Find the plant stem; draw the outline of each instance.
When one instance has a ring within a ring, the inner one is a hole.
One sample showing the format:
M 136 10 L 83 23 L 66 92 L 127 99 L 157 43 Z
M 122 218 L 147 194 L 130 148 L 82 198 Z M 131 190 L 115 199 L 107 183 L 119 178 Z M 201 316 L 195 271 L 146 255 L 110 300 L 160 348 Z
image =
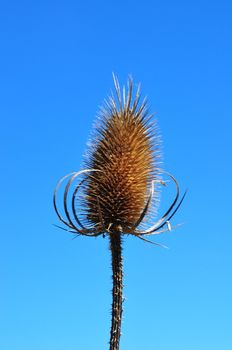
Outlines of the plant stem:
M 122 257 L 121 236 L 121 232 L 115 231 L 110 234 L 110 247 L 112 258 L 112 277 L 113 281 L 112 298 L 112 318 L 111 323 L 110 346 L 110 350 L 119 350 L 119 345 L 121 333 L 122 309 L 123 297 L 122 292 L 123 294 L 123 272 Z

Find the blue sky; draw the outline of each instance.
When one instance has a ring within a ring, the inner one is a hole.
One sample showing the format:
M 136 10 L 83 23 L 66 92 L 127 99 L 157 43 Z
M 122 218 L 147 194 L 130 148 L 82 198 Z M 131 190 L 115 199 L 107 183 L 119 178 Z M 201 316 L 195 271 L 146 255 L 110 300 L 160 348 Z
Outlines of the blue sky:
M 110 253 L 107 239 L 80 238 L 72 240 L 70 235 L 51 225 L 58 222 L 52 206 L 52 194 L 59 177 L 79 169 L 93 122 L 99 106 L 113 87 L 112 70 L 116 73 L 121 83 L 125 83 L 130 73 L 136 83 L 142 81 L 142 94 L 148 96 L 151 111 L 156 113 L 163 142 L 163 167 L 177 177 L 183 190 L 189 188 L 188 195 L 181 209 L 174 219 L 174 223 L 185 222 L 181 228 L 156 239 L 170 247 L 168 251 L 129 237 L 124 240 L 125 291 L 124 318 L 120 350 L 197 350 L 230 350 L 232 346 L 231 325 L 232 303 L 231 260 L 231 216 L 230 209 L 232 168 L 231 163 L 231 72 L 232 51 L 231 40 L 231 1 L 225 1 L 96 1 L 22 1 L 2 1 L 0 8 L 0 106 L 1 126 L 0 131 L 1 173 L 1 235 L 0 239 L 1 285 L 0 348 L 6 350 L 74 350 L 107 349 L 109 339 L 111 291 Z

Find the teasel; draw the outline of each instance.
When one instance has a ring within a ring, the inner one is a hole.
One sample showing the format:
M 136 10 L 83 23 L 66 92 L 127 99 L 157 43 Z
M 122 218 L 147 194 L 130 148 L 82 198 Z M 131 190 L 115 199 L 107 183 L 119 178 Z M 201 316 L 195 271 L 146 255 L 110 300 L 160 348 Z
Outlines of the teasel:
M 158 243 L 149 240 L 145 237 L 158 234 L 172 229 L 170 221 L 180 206 L 186 194 L 186 191 L 180 200 L 180 192 L 178 183 L 174 176 L 160 169 L 160 143 L 155 123 L 148 111 L 146 99 L 140 102 L 140 85 L 134 94 L 132 79 L 129 77 L 127 90 L 123 87 L 122 93 L 117 78 L 113 75 L 116 97 L 112 93 L 101 109 L 97 122 L 94 128 L 94 133 L 85 158 L 83 170 L 66 175 L 59 181 L 54 193 L 53 201 L 55 210 L 60 220 L 67 228 L 61 228 L 72 233 L 90 237 L 105 236 L 109 237 L 112 262 L 112 277 L 113 281 L 112 298 L 112 314 L 110 338 L 110 350 L 118 350 L 121 332 L 123 293 L 122 239 L 125 235 L 131 235 L 147 242 L 162 246 Z M 162 178 L 163 173 L 175 184 L 176 192 L 174 199 L 165 214 L 150 227 L 144 228 L 143 223 L 147 218 L 152 216 L 153 210 L 157 203 L 159 187 L 167 184 Z M 57 192 L 65 180 L 67 180 L 64 190 L 63 199 L 63 206 L 65 218 L 61 215 L 57 205 Z M 78 184 L 74 186 L 76 179 L 80 179 Z

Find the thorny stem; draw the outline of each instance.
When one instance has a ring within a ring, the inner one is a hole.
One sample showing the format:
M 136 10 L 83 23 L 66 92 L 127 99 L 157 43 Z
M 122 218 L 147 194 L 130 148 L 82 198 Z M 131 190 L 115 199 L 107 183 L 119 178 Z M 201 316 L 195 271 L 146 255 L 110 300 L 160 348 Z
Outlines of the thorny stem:
M 119 346 L 121 331 L 122 312 L 123 294 L 123 272 L 122 257 L 121 236 L 121 232 L 115 231 L 110 234 L 110 247 L 112 258 L 112 274 L 113 283 L 112 296 L 112 318 L 111 323 L 110 346 L 110 350 L 119 350 Z

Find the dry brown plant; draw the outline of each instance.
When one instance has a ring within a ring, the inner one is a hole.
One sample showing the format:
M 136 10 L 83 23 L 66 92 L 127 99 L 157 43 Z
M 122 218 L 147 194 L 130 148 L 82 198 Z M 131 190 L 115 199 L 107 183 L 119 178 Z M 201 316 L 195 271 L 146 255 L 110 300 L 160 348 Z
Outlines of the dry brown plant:
M 167 231 L 172 229 L 170 221 L 180 206 L 186 194 L 186 191 L 179 201 L 180 190 L 177 180 L 171 175 L 161 170 L 160 165 L 160 157 L 159 138 L 156 128 L 156 124 L 148 112 L 146 99 L 140 102 L 140 86 L 134 94 L 132 79 L 128 80 L 128 88 L 121 90 L 117 79 L 114 75 L 114 81 L 117 98 L 111 95 L 101 110 L 100 115 L 94 130 L 94 135 L 85 160 L 85 169 L 65 176 L 59 182 L 54 193 L 54 208 L 59 218 L 68 228 L 64 229 L 77 235 L 82 235 L 90 237 L 96 237 L 101 235 L 109 237 L 112 260 L 112 277 L 113 281 L 112 298 L 112 315 L 110 339 L 110 350 L 118 350 L 121 332 L 123 293 L 122 235 L 132 235 L 143 240 L 157 245 L 161 245 L 144 237 Z M 167 185 L 162 179 L 162 174 L 166 174 L 175 185 L 176 193 L 173 201 L 164 215 L 149 228 L 143 229 L 142 224 L 156 203 L 158 190 L 160 185 Z M 58 190 L 65 179 L 69 179 L 65 187 L 63 200 L 65 220 L 58 209 L 56 199 Z M 78 184 L 72 191 L 72 186 L 76 178 L 81 178 Z M 71 191 L 70 208 L 68 204 Z

